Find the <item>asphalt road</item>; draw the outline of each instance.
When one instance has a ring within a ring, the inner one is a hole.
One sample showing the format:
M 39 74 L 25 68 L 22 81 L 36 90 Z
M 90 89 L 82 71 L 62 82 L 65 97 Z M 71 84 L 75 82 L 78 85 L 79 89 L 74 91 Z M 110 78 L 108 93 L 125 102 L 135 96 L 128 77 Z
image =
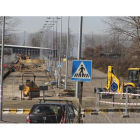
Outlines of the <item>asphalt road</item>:
M 94 115 L 86 114 L 84 120 L 83 118 L 84 122 L 82 123 L 89 123 L 93 124 L 98 123 L 140 123 L 140 113 L 129 113 L 129 118 L 125 118 L 121 117 L 125 114 L 121 113 L 101 113 L 98 115 Z M 17 124 L 22 123 L 26 123 L 26 120 L 27 114 L 3 114 L 2 120 L 4 121 L 0 122 L 1 123 L 6 123 L 10 124 L 12 123 Z
M 1 123 L 11 123 L 9 124 L 14 123 L 14 124 L 21 123 L 26 123 L 26 120 L 27 114 L 3 114 L 2 116 L 2 120 L 4 121 L 0 122 Z
M 94 115 L 86 114 L 85 118 L 84 119 L 84 123 L 140 123 L 140 113 L 129 113 L 129 117 L 127 118 L 123 118 L 124 113 L 101 113 L 98 115 Z

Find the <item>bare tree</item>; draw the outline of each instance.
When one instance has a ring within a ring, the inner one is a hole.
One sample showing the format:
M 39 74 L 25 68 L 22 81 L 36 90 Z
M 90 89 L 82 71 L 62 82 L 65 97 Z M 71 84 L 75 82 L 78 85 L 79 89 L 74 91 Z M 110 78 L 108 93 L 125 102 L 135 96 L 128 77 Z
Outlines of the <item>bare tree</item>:
M 41 36 L 40 32 L 38 32 L 36 33 L 30 34 L 28 41 L 28 42 L 30 46 L 34 46 L 39 47 L 41 44 L 42 39 L 41 41 Z
M 88 47 L 96 48 L 94 47 L 96 47 L 95 42 L 94 36 L 93 33 L 92 34 L 88 34 L 84 35 L 84 40 L 85 48 Z
M 139 33 L 140 27 L 140 17 L 136 16 L 138 17 L 134 16 L 130 16 L 126 17 L 109 17 L 107 21 L 105 21 L 103 22 L 109 25 L 109 30 L 114 32 L 115 31 L 125 36 L 126 38 L 124 39 L 132 40 L 138 42 L 136 41 L 140 42 L 140 31 Z
M 88 47 L 86 47 L 83 52 L 83 56 L 88 59 L 92 59 L 94 56 L 94 48 Z
M 21 39 L 18 34 L 11 34 L 10 36 L 11 42 L 10 40 L 10 44 L 19 45 L 21 43 Z
M 12 31 L 16 31 L 16 27 L 18 27 L 22 22 L 22 20 L 17 17 L 12 17 L 6 16 L 5 19 L 5 43 L 7 44 L 11 44 L 13 41 L 11 37 L 12 35 L 13 37 L 12 33 L 13 35 Z M 0 33 L 1 31 L 2 27 L 1 29 L 2 25 L 2 18 L 0 15 Z M 0 44 L 1 42 L 1 37 L 0 38 Z M 1 36 L 1 33 L 0 35 Z

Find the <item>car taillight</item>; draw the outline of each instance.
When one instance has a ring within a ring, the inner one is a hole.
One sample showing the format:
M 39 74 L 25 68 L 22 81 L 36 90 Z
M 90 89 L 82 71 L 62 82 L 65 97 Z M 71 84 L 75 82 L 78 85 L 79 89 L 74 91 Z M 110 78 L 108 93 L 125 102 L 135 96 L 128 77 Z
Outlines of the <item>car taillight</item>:
M 65 117 L 65 116 L 64 112 L 60 121 L 60 123 L 66 123 L 67 121 Z
M 26 119 L 27 122 L 30 122 L 30 113 L 29 113 Z

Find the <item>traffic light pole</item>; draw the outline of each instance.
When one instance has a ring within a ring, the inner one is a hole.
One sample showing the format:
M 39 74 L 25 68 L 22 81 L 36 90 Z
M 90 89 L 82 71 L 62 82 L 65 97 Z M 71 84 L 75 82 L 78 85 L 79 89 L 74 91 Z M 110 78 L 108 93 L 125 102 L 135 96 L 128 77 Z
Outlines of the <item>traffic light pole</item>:
M 4 50 L 4 42 L 5 28 L 5 15 L 3 18 L 2 34 L 2 41 L 1 54 L 1 77 L 0 90 L 0 121 L 2 121 L 2 115 L 3 101 L 3 70 L 4 56 L 3 54 Z

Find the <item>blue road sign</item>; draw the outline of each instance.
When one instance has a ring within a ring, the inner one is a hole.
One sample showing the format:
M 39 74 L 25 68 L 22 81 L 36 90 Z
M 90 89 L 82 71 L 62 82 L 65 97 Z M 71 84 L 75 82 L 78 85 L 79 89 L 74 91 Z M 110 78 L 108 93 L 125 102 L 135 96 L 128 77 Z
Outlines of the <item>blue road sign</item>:
M 117 91 L 118 87 L 119 86 L 115 83 L 112 83 L 111 85 L 111 89 L 113 92 Z
M 62 67 L 62 63 L 57 63 L 57 67 L 60 68 Z
M 84 81 L 91 82 L 92 76 L 92 61 L 88 60 L 73 60 L 72 63 L 72 71 L 71 80 L 74 81 Z

